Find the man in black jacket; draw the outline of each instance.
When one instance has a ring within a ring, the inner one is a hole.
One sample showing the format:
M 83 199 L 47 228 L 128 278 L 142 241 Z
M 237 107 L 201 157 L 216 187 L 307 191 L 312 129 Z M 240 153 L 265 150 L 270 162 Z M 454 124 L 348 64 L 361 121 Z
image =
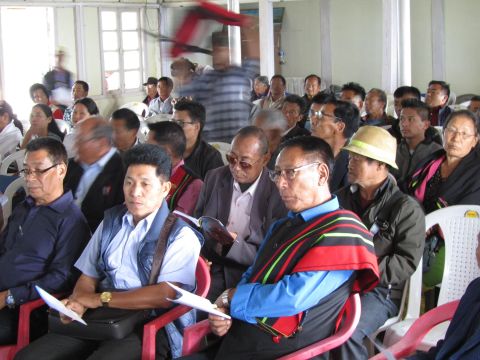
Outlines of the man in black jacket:
M 405 283 L 415 271 L 422 256 L 425 233 L 425 217 L 420 205 L 412 198 L 402 193 L 389 173 L 388 167 L 398 168 L 395 162 L 396 148 L 396 140 L 386 130 L 376 126 L 366 126 L 360 128 L 345 148 L 349 153 L 348 178 L 351 185 L 340 190 L 337 195 L 341 206 L 356 213 L 372 234 L 380 272 L 380 284 L 372 291 L 361 298 L 362 312 L 360 321 L 353 335 L 339 350 L 343 359 L 368 359 L 368 353 L 363 343 L 365 336 L 372 334 L 388 319 L 398 313 L 403 290 Z
M 103 219 L 104 211 L 116 205 L 123 203 L 124 199 L 123 192 L 123 181 L 125 172 L 122 160 L 116 148 L 112 146 L 112 128 L 107 121 L 99 117 L 91 117 L 77 124 L 75 143 L 77 150 L 77 158 L 69 160 L 68 169 L 64 182 L 65 187 L 72 190 L 76 203 L 81 209 L 87 220 L 92 233 Z

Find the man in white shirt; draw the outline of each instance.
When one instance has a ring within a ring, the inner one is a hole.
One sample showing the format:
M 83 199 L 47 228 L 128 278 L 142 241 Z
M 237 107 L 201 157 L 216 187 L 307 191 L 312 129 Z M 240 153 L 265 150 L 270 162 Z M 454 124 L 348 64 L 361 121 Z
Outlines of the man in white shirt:
M 206 176 L 195 211 L 195 217 L 209 216 L 220 220 L 231 234 L 232 238 L 207 238 L 201 253 L 212 263 L 211 268 L 212 282 L 208 297 L 214 301 L 223 290 L 237 284 L 244 270 L 252 264 L 261 241 L 272 223 L 285 215 L 287 211 L 274 184 L 269 178 L 268 171 L 266 167 L 270 157 L 268 150 L 268 142 L 262 130 L 253 126 L 248 126 L 240 130 L 233 139 L 230 152 L 226 155 L 229 165 L 209 171 Z
M 161 77 L 157 83 L 157 91 L 159 96 L 151 101 L 149 105 L 149 111 L 147 117 L 149 117 L 160 114 L 172 114 L 173 110 L 172 99 L 171 93 L 173 89 L 173 82 L 171 78 L 167 77 Z
M 169 212 L 165 199 L 171 185 L 169 181 L 171 166 L 169 156 L 159 147 L 148 144 L 141 144 L 129 150 L 125 155 L 125 162 L 127 169 L 123 186 L 125 204 L 116 206 L 106 211 L 105 217 L 75 265 L 82 273 L 74 288 L 72 295 L 63 301 L 66 306 L 82 316 L 87 309 L 94 309 L 104 306 L 116 309 L 156 309 L 161 311 L 173 305 L 166 299 L 175 297 L 175 292 L 166 282 L 172 282 L 191 291 L 195 288 L 195 271 L 203 237 L 178 218 L 172 226 L 166 241 L 166 248 L 159 274 L 152 286 L 149 281 L 154 256 L 160 234 L 166 223 Z M 135 330 L 122 340 L 91 341 L 54 333 L 50 333 L 34 342 L 18 355 L 20 359 L 66 359 L 74 357 L 97 359 L 137 359 L 141 358 L 142 342 L 142 331 Z M 189 313 L 183 326 L 175 323 L 156 335 L 165 338 L 160 344 L 169 344 L 159 356 L 162 358 L 179 357 L 182 343 L 175 341 L 185 326 L 191 325 L 194 320 Z

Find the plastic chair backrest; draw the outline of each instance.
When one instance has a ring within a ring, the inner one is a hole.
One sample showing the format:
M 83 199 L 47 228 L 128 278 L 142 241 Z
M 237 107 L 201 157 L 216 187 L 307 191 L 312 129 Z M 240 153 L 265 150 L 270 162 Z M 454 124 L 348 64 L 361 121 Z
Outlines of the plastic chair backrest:
M 480 206 L 476 205 L 456 205 L 437 210 L 426 216 L 426 224 L 428 228 L 436 224 L 440 226 L 444 235 L 445 245 L 445 263 L 440 293 L 437 305 L 441 305 L 458 299 L 463 295 L 469 283 L 475 278 L 480 276 L 480 271 L 477 264 L 475 254 L 477 243 L 477 236 L 480 232 Z
M 143 116 L 148 113 L 148 107 L 145 103 L 141 102 L 130 102 L 121 106 L 121 108 L 127 108 L 133 111 L 138 116 Z
M 178 305 L 155 319 L 144 325 L 142 349 L 142 360 L 154 360 L 155 356 L 156 334 L 159 329 L 191 310 L 191 308 L 183 305 Z M 209 291 L 211 282 L 210 273 L 208 266 L 203 258 L 199 257 L 196 269 L 197 288 L 195 293 L 199 296 L 205 297 Z
M 65 134 L 65 135 L 70 133 L 71 129 L 70 125 L 65 121 L 60 119 L 55 119 L 55 121 L 60 131 Z
M 12 212 L 12 203 L 13 197 L 17 191 L 21 188 L 25 188 L 26 186 L 24 178 L 20 177 L 19 177 L 7 186 L 6 191 L 5 189 L 4 195 L 8 197 L 8 200 L 6 204 L 2 206 L 3 218 L 3 226 L 2 230 L 7 225 L 8 219 L 10 216 Z
M 1 163 L 0 168 L 0 175 L 8 175 L 7 171 L 11 164 L 16 163 L 18 171 L 19 171 L 23 169 L 23 162 L 25 155 L 25 150 L 23 149 L 11 154 L 4 159 Z
M 229 164 L 228 163 L 226 159 L 226 154 L 230 151 L 231 147 L 231 144 L 222 142 L 210 142 L 209 144 L 219 151 L 222 157 L 222 160 L 224 164 L 225 165 Z

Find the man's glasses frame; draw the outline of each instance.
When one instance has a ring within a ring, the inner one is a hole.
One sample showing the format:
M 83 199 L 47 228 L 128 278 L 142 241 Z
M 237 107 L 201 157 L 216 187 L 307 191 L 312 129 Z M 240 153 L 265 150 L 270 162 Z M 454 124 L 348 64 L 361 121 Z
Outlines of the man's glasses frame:
M 31 170 L 27 168 L 20 170 L 20 172 L 19 172 L 22 177 L 26 177 L 33 174 L 36 178 L 40 177 L 41 176 L 47 172 L 60 164 L 56 163 L 58 164 L 53 164 L 53 165 L 45 169 L 39 169 Z
M 280 177 L 284 177 L 287 181 L 292 181 L 296 178 L 297 173 L 307 168 L 312 166 L 321 164 L 321 162 L 312 162 L 314 163 L 310 163 L 306 164 L 293 168 L 278 170 L 269 170 L 269 174 L 270 178 L 273 182 L 277 182 L 280 178 Z

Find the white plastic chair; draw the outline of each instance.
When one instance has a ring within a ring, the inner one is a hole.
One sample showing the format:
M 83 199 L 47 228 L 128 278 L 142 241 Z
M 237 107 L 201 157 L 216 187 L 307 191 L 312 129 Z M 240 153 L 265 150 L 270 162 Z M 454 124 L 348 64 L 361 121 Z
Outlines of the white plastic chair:
M 426 216 L 426 228 L 428 229 L 437 224 L 441 227 L 445 242 L 445 263 L 440 293 L 437 305 L 441 305 L 459 299 L 464 293 L 469 283 L 474 279 L 480 276 L 480 271 L 476 262 L 475 252 L 477 244 L 477 236 L 480 231 L 480 206 L 474 205 L 457 205 L 438 210 Z M 420 314 L 416 312 L 406 316 L 404 320 L 387 329 L 383 343 L 388 347 L 399 341 L 417 318 Z M 418 349 L 422 351 L 426 351 L 444 337 L 449 324 L 445 322 L 433 328 L 423 340 Z M 414 301 L 420 303 L 421 293 L 416 293 Z M 421 272 L 421 266 L 416 270 Z M 410 293 L 409 300 L 413 297 Z
M 18 171 L 22 170 L 23 168 L 23 162 L 25 155 L 25 151 L 24 149 L 16 152 L 8 156 L 1 162 L 0 169 L 0 175 L 9 175 L 7 172 L 9 167 L 14 163 L 16 163 Z
M 12 212 L 12 201 L 13 197 L 18 190 L 23 187 L 25 189 L 26 186 L 24 178 L 20 177 L 8 185 L 3 195 L 5 195 L 8 199 L 8 200 L 3 206 L 2 204 L 3 218 L 3 225 L 2 230 L 4 229 L 7 224 L 8 219 L 10 216 Z
M 143 117 L 147 115 L 148 113 L 148 107 L 145 103 L 141 102 L 130 102 L 125 104 L 120 108 L 127 108 L 131 110 L 137 114 L 137 116 Z
M 225 165 L 229 164 L 228 163 L 226 159 L 226 154 L 230 151 L 231 147 L 231 144 L 223 142 L 210 142 L 209 144 L 219 151 L 222 157 L 222 160 L 224 164 Z
M 65 121 L 60 119 L 55 119 L 55 121 L 60 131 L 66 135 L 70 133 L 71 129 L 70 125 Z

